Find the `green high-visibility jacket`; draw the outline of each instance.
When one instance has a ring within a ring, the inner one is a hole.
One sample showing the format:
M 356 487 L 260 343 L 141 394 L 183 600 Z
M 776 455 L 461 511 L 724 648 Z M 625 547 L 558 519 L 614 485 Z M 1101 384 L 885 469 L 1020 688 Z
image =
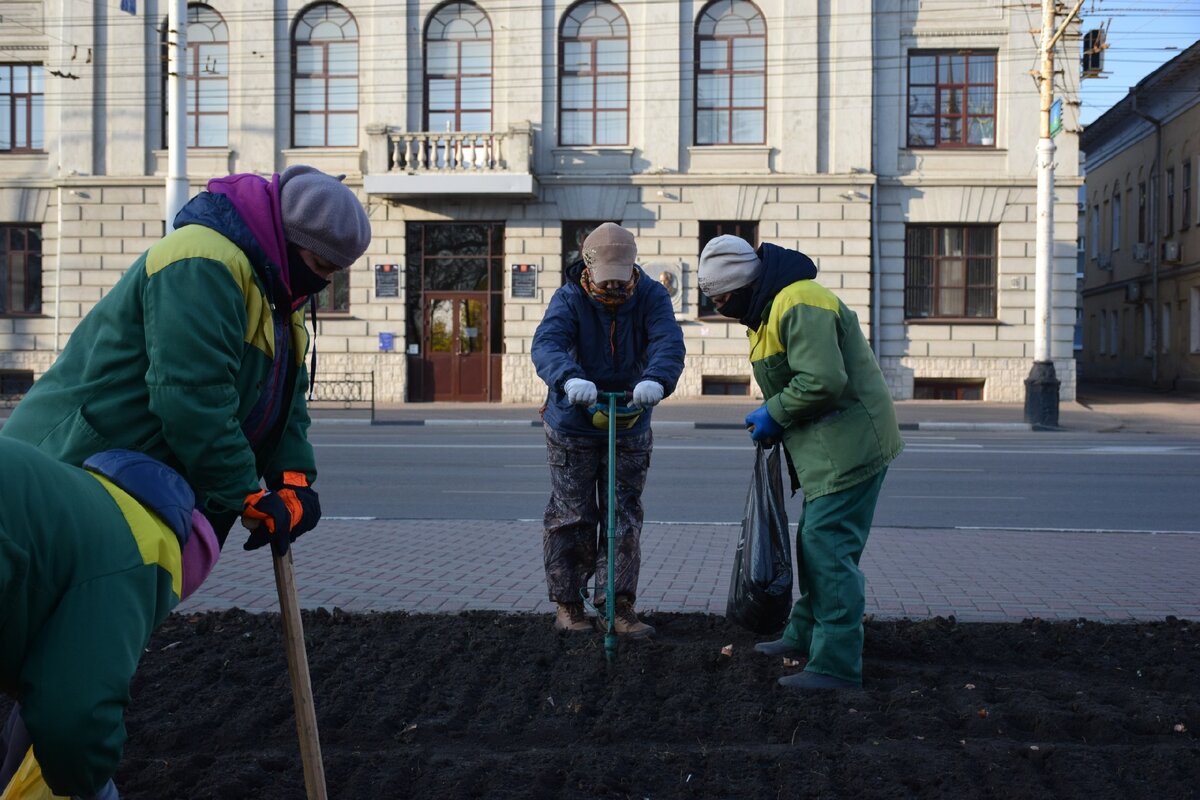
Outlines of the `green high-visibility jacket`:
M 784 428 L 783 443 L 794 471 L 793 482 L 801 486 L 807 500 L 848 488 L 878 473 L 901 452 L 903 445 L 887 385 L 859 325 L 856 314 L 829 290 L 812 280 L 800 280 L 783 287 L 769 303 L 759 327 L 748 331 L 754 377 L 763 394 L 770 416 Z
M 22 441 L 0 438 L 0 691 L 16 697 L 45 781 L 58 796 L 92 796 L 115 774 L 126 737 L 124 711 L 130 700 L 130 683 L 151 634 L 179 601 L 182 585 L 180 545 L 173 530 L 105 477 L 59 462 Z

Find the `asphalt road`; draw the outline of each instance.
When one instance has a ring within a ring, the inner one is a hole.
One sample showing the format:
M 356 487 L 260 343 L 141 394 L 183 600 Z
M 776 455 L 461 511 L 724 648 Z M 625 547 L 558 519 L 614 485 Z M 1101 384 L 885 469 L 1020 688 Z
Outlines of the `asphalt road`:
M 1200 533 L 1200 439 L 1111 433 L 941 433 L 905 432 L 906 450 L 891 466 L 874 520 L 877 527 L 1016 529 Z M 326 516 L 398 519 L 540 520 L 549 490 L 543 433 L 531 426 L 375 426 L 320 423 L 309 434 L 316 448 L 320 476 L 317 484 Z M 666 426 L 657 431 L 653 461 L 644 500 L 647 520 L 663 522 L 738 522 L 745 503 L 753 453 L 744 432 Z M 799 494 L 789 501 L 789 517 L 798 520 L 802 502 Z

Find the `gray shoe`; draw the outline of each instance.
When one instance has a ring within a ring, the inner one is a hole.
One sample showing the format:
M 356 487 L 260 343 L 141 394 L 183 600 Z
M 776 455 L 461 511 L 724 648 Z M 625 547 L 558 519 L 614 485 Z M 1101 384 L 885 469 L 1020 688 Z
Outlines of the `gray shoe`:
M 770 656 L 780 656 L 795 659 L 807 658 L 807 654 L 802 650 L 796 647 L 782 638 L 777 640 L 757 643 L 753 647 L 756 652 Z
M 805 670 L 795 674 L 782 677 L 778 679 L 779 685 L 790 689 L 802 691 L 814 691 L 848 689 L 860 689 L 862 684 L 823 674 Z

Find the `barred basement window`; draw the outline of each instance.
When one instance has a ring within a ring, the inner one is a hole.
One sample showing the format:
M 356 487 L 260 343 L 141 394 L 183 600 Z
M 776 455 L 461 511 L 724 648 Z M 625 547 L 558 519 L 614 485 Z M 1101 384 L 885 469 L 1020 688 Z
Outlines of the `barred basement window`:
M 996 244 L 997 230 L 995 226 L 908 226 L 906 233 L 905 258 L 905 319 L 941 318 L 948 319 L 996 319 Z

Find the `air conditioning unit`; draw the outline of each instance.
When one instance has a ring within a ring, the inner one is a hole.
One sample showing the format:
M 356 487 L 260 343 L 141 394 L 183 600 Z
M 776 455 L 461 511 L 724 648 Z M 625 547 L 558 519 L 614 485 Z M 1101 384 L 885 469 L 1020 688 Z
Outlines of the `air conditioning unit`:
M 1133 256 L 1134 260 L 1140 263 L 1146 263 L 1149 259 L 1149 246 L 1145 243 L 1135 243 L 1133 246 Z
M 1169 263 L 1175 263 L 1179 262 L 1181 257 L 1180 252 L 1180 245 L 1178 241 L 1163 241 L 1162 258 L 1163 261 Z
M 1125 301 L 1128 303 L 1137 303 L 1141 301 L 1142 297 L 1141 284 L 1137 282 L 1125 284 Z

